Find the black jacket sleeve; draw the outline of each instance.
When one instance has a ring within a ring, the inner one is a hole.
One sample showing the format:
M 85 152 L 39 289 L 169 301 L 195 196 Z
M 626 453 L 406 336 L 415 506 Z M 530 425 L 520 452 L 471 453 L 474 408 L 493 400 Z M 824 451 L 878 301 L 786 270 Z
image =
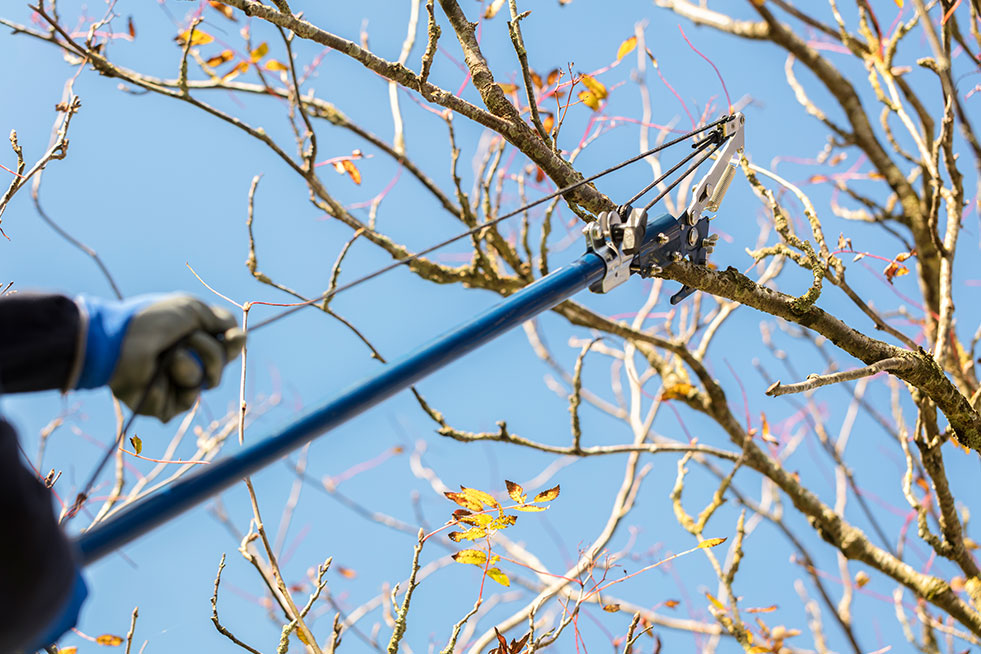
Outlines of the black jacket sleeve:
M 28 638 L 35 637 L 54 617 L 65 603 L 75 575 L 75 563 L 71 545 L 57 523 L 50 492 L 34 472 L 28 469 L 21 460 L 16 434 L 6 422 L 0 420 L 0 514 L 3 518 L 0 530 L 0 652 L 17 651 Z M 71 299 L 58 295 L 18 294 L 0 299 L 0 392 L 8 393 L 52 389 L 64 389 L 73 373 L 81 328 L 79 311 Z
M 53 511 L 51 493 L 37 477 L 20 462 L 16 434 L 8 424 L 0 419 L 0 513 L 3 517 L 3 534 L 0 538 L 0 652 L 17 652 L 28 639 L 35 638 L 54 618 L 66 603 L 75 575 L 75 562 L 71 545 L 58 524 Z
M 9 393 L 65 388 L 73 371 L 81 337 L 80 311 L 72 300 L 64 296 L 20 293 L 0 298 L 0 392 Z

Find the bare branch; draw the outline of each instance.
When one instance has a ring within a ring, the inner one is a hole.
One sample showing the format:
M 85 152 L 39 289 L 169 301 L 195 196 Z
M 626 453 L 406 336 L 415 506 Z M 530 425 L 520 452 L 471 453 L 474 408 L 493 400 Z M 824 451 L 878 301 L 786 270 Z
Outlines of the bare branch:
M 881 360 L 863 368 L 825 375 L 812 374 L 808 376 L 807 381 L 783 386 L 779 380 L 766 389 L 766 396 L 777 396 L 808 391 L 827 385 L 855 380 L 877 374 L 883 371 L 901 370 L 910 366 L 908 359 L 897 357 Z

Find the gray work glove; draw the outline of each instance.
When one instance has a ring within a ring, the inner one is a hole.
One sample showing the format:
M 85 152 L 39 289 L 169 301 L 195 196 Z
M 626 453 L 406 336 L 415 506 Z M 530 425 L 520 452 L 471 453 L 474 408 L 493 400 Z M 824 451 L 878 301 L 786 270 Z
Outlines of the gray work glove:
M 116 397 L 137 413 L 154 416 L 165 422 L 192 407 L 202 389 L 211 388 L 219 384 L 224 366 L 238 355 L 245 342 L 245 335 L 230 312 L 222 308 L 210 306 L 188 295 L 170 295 L 154 301 L 136 311 L 129 320 L 123 339 L 118 360 L 108 384 Z

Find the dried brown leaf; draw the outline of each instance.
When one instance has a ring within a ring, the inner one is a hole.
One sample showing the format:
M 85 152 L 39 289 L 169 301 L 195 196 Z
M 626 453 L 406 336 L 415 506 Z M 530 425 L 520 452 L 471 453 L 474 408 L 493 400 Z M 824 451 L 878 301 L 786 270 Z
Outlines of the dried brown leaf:
M 227 49 L 205 61 L 208 66 L 213 68 L 229 61 L 235 57 L 235 53 L 231 49 Z
M 449 532 L 448 537 L 455 542 L 459 542 L 465 540 L 475 540 L 486 537 L 487 533 L 485 529 L 478 527 L 472 527 L 464 532 Z
M 554 499 L 559 496 L 560 490 L 560 485 L 556 485 L 556 486 L 552 488 L 537 494 L 533 500 L 535 502 L 546 502 L 550 501 Z
M 524 490 L 521 485 L 505 479 L 508 495 L 512 500 L 518 503 L 524 503 L 526 500 L 526 495 L 524 494 Z

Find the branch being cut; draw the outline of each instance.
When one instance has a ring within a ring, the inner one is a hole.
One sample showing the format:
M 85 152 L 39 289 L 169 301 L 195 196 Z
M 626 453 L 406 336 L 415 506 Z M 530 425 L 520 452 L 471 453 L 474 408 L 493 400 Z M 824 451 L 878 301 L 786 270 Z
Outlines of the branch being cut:
M 807 380 L 795 384 L 783 385 L 779 380 L 775 382 L 765 391 L 766 395 L 773 397 L 783 395 L 804 392 L 824 386 L 842 382 L 854 380 L 874 375 L 882 371 L 903 369 L 910 366 L 909 360 L 901 357 L 894 357 L 879 361 L 863 368 L 824 375 L 813 374 L 808 376 Z

